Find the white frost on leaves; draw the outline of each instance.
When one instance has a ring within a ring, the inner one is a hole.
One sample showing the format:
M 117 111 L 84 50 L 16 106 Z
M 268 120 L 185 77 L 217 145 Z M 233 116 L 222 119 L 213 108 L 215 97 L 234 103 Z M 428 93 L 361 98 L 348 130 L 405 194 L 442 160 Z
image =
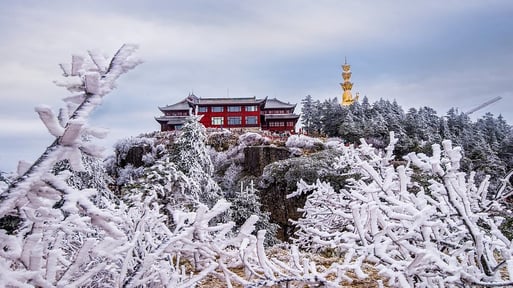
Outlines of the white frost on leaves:
M 67 103 L 81 104 L 85 99 L 86 95 L 84 94 L 78 94 L 80 95 L 76 95 L 63 98 L 63 101 Z
M 22 160 L 21 159 L 18 163 L 17 168 L 17 175 L 20 176 L 24 174 L 29 170 L 32 165 L 32 163 Z
M 71 77 L 54 81 L 54 82 L 57 86 L 66 88 L 68 91 L 73 92 L 80 92 L 84 91 L 84 86 L 83 79 L 77 76 L 73 77 Z
M 92 61 L 96 66 L 99 72 L 103 73 L 106 72 L 109 65 L 109 63 L 108 58 L 98 51 L 93 50 L 89 50 L 88 53 Z
M 83 128 L 83 134 L 92 136 L 98 139 L 103 139 L 108 136 L 109 130 L 109 129 L 97 127 L 93 127 L 87 126 Z
M 83 57 L 79 55 L 72 55 L 71 72 L 71 76 L 77 76 L 81 74 L 82 74 L 82 69 L 84 62 L 84 57 Z
M 84 77 L 85 89 L 87 93 L 94 94 L 99 94 L 101 86 L 100 81 L 100 74 L 97 72 L 89 72 L 84 75 Z
M 45 105 L 41 105 L 37 107 L 36 106 L 35 110 L 44 124 L 47 128 L 50 133 L 51 134 L 56 137 L 59 137 L 63 135 L 65 130 L 61 125 L 59 121 L 49 106 Z
M 69 121 L 65 131 L 60 139 L 60 144 L 64 146 L 76 146 L 81 139 L 80 138 L 82 131 L 82 129 L 85 124 L 84 120 L 82 119 L 73 119 Z

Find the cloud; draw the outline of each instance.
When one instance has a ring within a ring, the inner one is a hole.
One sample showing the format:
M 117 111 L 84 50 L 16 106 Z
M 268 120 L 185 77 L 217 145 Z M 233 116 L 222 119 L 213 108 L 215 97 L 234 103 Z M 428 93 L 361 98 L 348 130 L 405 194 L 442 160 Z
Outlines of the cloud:
M 140 56 L 146 62 L 120 79 L 118 89 L 106 97 L 103 105 L 93 116 L 92 124 L 111 127 L 111 138 L 137 134 L 141 131 L 159 129 L 152 117 L 160 114 L 157 107 L 176 102 L 192 91 L 203 97 L 239 96 L 276 97 L 295 103 L 308 94 L 320 99 L 340 97 L 340 65 L 346 55 L 353 66 L 355 89 L 371 99 L 396 98 L 405 109 L 422 105 L 432 106 L 444 114 L 447 106 L 457 106 L 464 110 L 495 96 L 504 96 L 503 100 L 491 110 L 511 115 L 511 75 L 513 43 L 512 19 L 513 5 L 508 1 L 446 1 L 442 4 L 432 1 L 409 1 L 403 0 L 372 2 L 327 0 L 315 1 L 298 0 L 260 1 L 203 0 L 181 1 L 89 1 L 85 2 L 56 0 L 48 3 L 37 1 L 1 2 L 0 31 L 0 69 L 3 74 L 0 80 L 0 121 L 10 124 L 0 130 L 0 138 L 19 130 L 21 142 L 34 131 L 37 119 L 32 107 L 44 102 L 58 109 L 61 98 L 69 94 L 50 82 L 59 78 L 58 63 L 69 61 L 71 54 L 85 53 L 86 49 L 100 49 L 111 55 L 124 42 L 140 43 Z M 16 148 L 1 140 L 0 158 L 4 164 Z
M 508 122 L 513 123 L 513 87 L 509 65 L 503 67 L 487 67 L 483 69 L 477 67 L 471 70 L 443 71 L 421 78 L 399 79 L 386 76 L 364 84 L 365 93 L 374 101 L 380 98 L 387 99 L 396 99 L 406 111 L 409 107 L 418 108 L 424 106 L 431 107 L 438 111 L 439 115 L 443 115 L 451 108 L 456 107 L 462 112 L 466 112 L 484 102 L 498 96 L 504 97 L 499 103 L 490 106 L 476 113 L 478 117 L 489 111 L 496 115 L 502 114 Z

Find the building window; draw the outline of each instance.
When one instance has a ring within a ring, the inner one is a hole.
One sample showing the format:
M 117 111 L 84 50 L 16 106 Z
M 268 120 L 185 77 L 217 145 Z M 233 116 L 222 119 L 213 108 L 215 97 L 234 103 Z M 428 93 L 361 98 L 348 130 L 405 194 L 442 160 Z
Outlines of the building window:
M 178 111 L 169 111 L 165 112 L 165 115 L 168 116 L 187 116 L 188 114 L 188 112 Z
M 212 117 L 211 120 L 212 125 L 223 125 L 224 123 L 224 117 Z
M 174 111 L 170 112 L 165 112 L 165 115 L 168 116 L 188 116 L 189 114 L 188 112 L 182 111 Z
M 241 106 L 228 106 L 227 109 L 228 112 L 241 112 Z
M 289 111 L 287 110 L 269 110 L 269 111 L 265 113 L 269 114 L 289 114 Z
M 280 127 L 285 126 L 285 123 L 282 121 L 277 121 L 273 122 L 269 122 L 269 126 L 272 127 Z
M 258 120 L 257 116 L 247 116 L 246 115 L 245 120 L 246 125 L 254 125 L 258 124 Z
M 257 106 L 246 106 L 245 109 L 247 112 L 253 112 L 258 111 L 258 110 Z
M 228 117 L 228 125 L 236 125 L 240 126 L 241 124 L 241 118 L 243 117 Z
M 198 113 L 204 113 L 208 112 L 208 107 L 206 106 L 199 106 L 198 109 Z
M 293 121 L 288 121 L 287 124 L 288 127 L 292 127 L 296 125 L 295 124 Z
M 212 108 L 211 106 L 211 111 L 214 112 L 222 112 L 224 111 L 224 107 L 222 106 L 213 106 Z

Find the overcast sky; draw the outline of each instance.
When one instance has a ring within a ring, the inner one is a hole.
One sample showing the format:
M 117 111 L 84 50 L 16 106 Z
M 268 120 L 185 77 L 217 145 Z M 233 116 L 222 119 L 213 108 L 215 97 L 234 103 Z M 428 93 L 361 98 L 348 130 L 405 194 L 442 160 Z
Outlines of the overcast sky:
M 341 1 L 261 0 L 169 1 L 16 1 L 5 0 L 0 2 L 0 171 L 14 171 L 18 160 L 34 161 L 53 140 L 39 120 L 33 108 L 40 104 L 48 104 L 58 110 L 68 92 L 52 83 L 61 76 L 57 63 L 68 63 L 72 54 L 83 54 L 92 49 L 111 55 L 125 42 L 140 44 L 139 56 L 145 63 L 120 79 L 117 89 L 106 97 L 103 105 L 93 114 L 91 125 L 109 128 L 111 133 L 104 145 L 110 146 L 117 139 L 160 129 L 153 117 L 161 115 L 157 107 L 177 102 L 192 91 L 199 97 L 274 97 L 296 103 L 309 94 L 315 99 L 340 98 L 341 66 L 345 56 L 352 67 L 353 91 L 367 96 L 371 103 L 381 98 L 397 101 L 406 110 L 411 107 L 431 106 L 442 116 L 453 106 L 464 112 L 496 96 L 503 96 L 502 100 L 478 112 L 476 118 L 489 111 L 496 115 L 502 114 L 509 123 L 513 124 L 513 1 L 456 1 Z

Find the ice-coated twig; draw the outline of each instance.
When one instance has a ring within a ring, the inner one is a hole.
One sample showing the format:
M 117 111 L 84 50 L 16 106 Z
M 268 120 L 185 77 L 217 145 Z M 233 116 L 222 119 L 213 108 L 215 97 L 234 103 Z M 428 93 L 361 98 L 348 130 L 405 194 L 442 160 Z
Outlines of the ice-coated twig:
M 51 110 L 45 106 L 41 106 L 36 109 L 44 123 L 52 135 L 57 136 L 56 140 L 52 143 L 26 172 L 13 181 L 8 188 L 0 196 L 0 218 L 13 211 L 19 198 L 24 196 L 34 182 L 39 180 L 43 175 L 49 171 L 58 159 L 62 159 L 61 152 L 61 147 L 80 141 L 79 137 L 83 128 L 81 124 L 85 121 L 94 108 L 100 104 L 100 98 L 107 94 L 114 88 L 116 79 L 122 74 L 127 72 L 141 62 L 133 59 L 133 53 L 138 49 L 136 45 L 128 44 L 124 44 L 116 53 L 110 62 L 109 69 L 105 72 L 100 71 L 96 66 L 92 66 L 83 57 L 75 55 L 72 58 L 71 72 L 67 73 L 64 65 L 60 65 L 66 77 L 75 79 L 75 81 L 60 84 L 69 90 L 82 92 L 82 100 L 76 109 L 69 118 L 64 127 L 61 126 Z M 96 81 L 92 90 L 97 94 L 93 94 L 87 91 L 85 83 L 87 81 L 92 82 Z M 98 76 L 91 81 L 91 68 Z M 78 98 L 66 98 L 63 100 L 73 102 Z M 86 70 L 83 65 L 90 65 Z

